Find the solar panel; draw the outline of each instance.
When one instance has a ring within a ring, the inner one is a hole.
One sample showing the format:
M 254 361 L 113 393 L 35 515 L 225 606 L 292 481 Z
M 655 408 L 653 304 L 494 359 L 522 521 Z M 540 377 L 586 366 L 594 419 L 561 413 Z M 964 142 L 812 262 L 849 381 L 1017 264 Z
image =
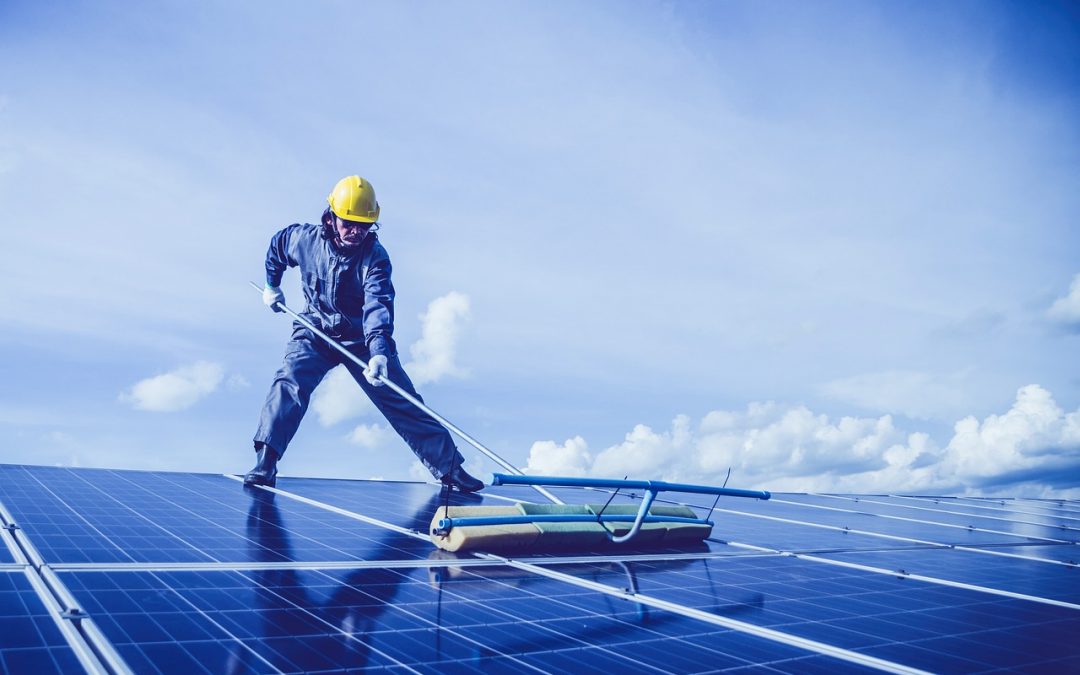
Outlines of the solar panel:
M 941 533 L 942 529 L 959 530 L 974 533 L 989 533 L 982 543 L 1014 541 L 1019 536 L 1034 542 L 1060 543 L 1073 541 L 1080 532 L 1080 527 L 1071 526 L 1056 518 L 1045 516 L 1024 516 L 1002 512 L 994 513 L 988 510 L 955 509 L 939 503 L 932 508 L 924 506 L 916 507 L 910 504 L 873 496 L 849 497 L 822 495 L 794 495 L 782 497 L 782 503 L 806 505 L 811 508 L 831 510 L 840 515 L 854 512 L 865 518 L 876 517 L 910 523 L 914 527 Z M 956 537 L 955 532 L 950 532 L 951 537 Z M 992 537 L 996 533 L 1002 537 Z
M 21 567 L 14 567 L 10 569 L 0 569 L 0 672 L 11 673 L 52 672 L 75 672 L 79 670 L 79 661 Z
M 201 663 L 215 673 L 236 662 L 257 670 L 265 664 L 284 671 L 397 666 L 438 669 L 457 667 L 470 670 L 548 668 L 577 662 L 579 669 L 670 669 L 675 663 L 689 671 L 707 659 L 736 666 L 752 663 L 738 654 L 753 651 L 768 653 L 772 647 L 767 641 L 718 629 L 705 631 L 693 620 L 675 615 L 657 616 L 615 606 L 610 599 L 515 569 L 498 567 L 466 568 L 433 581 L 429 569 L 293 570 L 186 572 L 71 572 L 61 576 L 90 613 L 110 616 L 104 630 L 138 671 L 160 661 L 183 663 L 190 669 Z M 769 658 L 779 660 L 805 656 L 793 648 L 775 650 Z
M 113 672 L 279 672 L 385 669 L 403 672 L 553 672 L 604 670 L 636 672 L 815 671 L 968 672 L 1001 669 L 1063 671 L 1080 669 L 1080 650 L 1070 636 L 1080 631 L 1080 584 L 1075 583 L 1080 507 L 1059 501 L 951 499 L 901 496 L 776 494 L 771 501 L 721 500 L 713 514 L 714 533 L 704 545 L 688 549 L 631 549 L 538 553 L 520 557 L 446 553 L 425 540 L 430 518 L 445 497 L 435 484 L 282 478 L 276 491 L 243 488 L 235 478 L 217 475 L 0 465 L 0 515 L 6 526 L 0 568 L 0 662 L 7 671 L 71 672 L 80 668 Z M 532 489 L 506 486 L 447 498 L 454 505 L 543 501 Z M 566 503 L 635 503 L 641 495 L 590 489 L 551 488 Z M 673 495 L 705 516 L 714 501 L 695 495 Z
M 223 477 L 188 474 L 0 466 L 0 499 L 48 561 L 101 563 L 286 562 L 366 559 L 383 557 L 418 558 L 426 556 L 430 547 L 413 539 L 393 540 L 382 527 L 345 520 L 325 510 L 288 499 L 277 505 L 269 493 L 248 494 Z M 284 532 L 293 532 L 287 547 L 278 545 L 274 538 Z M 403 510 L 410 508 L 409 503 L 399 502 Z
M 1068 625 L 1076 629 L 1075 609 L 1047 606 L 970 590 L 913 583 L 909 580 L 787 557 L 774 556 L 762 558 L 730 558 L 698 561 L 674 570 L 664 563 L 627 563 L 641 593 L 698 609 L 717 613 L 730 602 L 757 596 L 743 616 L 757 624 L 777 628 L 794 635 L 808 638 L 888 659 L 901 646 L 918 646 L 902 662 L 925 670 L 985 670 L 1003 662 L 999 651 L 1011 647 L 1021 653 L 1007 656 L 1012 665 L 1030 663 L 1030 653 L 1025 658 L 1022 647 L 1038 645 L 1039 659 L 1051 660 L 1069 657 L 1076 648 L 1056 638 Z M 585 564 L 572 571 L 609 584 L 625 583 L 624 575 L 612 570 L 604 572 Z M 972 631 L 972 618 L 978 619 L 980 631 Z M 859 557 L 871 557 L 877 554 L 863 553 Z

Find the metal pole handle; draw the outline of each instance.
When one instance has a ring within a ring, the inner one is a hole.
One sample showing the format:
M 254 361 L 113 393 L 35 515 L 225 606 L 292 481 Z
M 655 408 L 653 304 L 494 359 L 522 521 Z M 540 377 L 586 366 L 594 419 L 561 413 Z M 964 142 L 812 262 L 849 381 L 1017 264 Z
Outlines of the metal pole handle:
M 517 475 L 523 475 L 522 471 L 514 466 L 430 408 L 389 379 L 381 376 L 377 376 L 378 380 L 457 435 L 505 469 Z M 366 370 L 369 365 L 349 351 L 335 340 L 327 335 L 309 321 L 279 301 L 274 303 L 274 307 L 279 308 L 320 337 L 331 346 L 353 362 Z M 532 487 L 555 504 L 564 504 L 561 500 L 545 489 L 539 486 Z M 261 293 L 264 289 L 253 282 L 249 281 L 250 285 Z

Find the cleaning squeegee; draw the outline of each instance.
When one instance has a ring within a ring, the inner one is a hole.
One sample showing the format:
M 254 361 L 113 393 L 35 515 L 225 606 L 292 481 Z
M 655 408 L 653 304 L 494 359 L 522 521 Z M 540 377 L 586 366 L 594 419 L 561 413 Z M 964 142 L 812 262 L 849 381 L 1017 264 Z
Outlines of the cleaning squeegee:
M 448 551 L 479 550 L 505 552 L 537 551 L 563 549 L 600 549 L 632 542 L 635 547 L 682 546 L 699 543 L 711 534 L 713 522 L 697 515 L 690 507 L 683 505 L 653 505 L 657 494 L 665 491 L 755 498 L 765 500 L 771 497 L 769 492 L 654 481 L 495 474 L 492 486 L 509 485 L 641 490 L 645 492 L 640 504 L 543 504 L 521 503 L 503 506 L 446 506 L 438 508 L 431 522 L 430 536 L 435 546 Z

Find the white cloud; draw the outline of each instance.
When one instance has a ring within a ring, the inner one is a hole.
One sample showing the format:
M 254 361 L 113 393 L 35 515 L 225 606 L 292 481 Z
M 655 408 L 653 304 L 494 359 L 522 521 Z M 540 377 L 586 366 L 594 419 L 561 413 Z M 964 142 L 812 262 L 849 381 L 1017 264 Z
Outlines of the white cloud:
M 331 370 L 316 389 L 312 397 L 310 408 L 317 416 L 321 425 L 326 427 L 345 420 L 369 414 L 376 409 L 344 366 L 338 366 Z
M 241 374 L 234 374 L 227 378 L 225 382 L 226 387 L 230 390 L 233 391 L 245 389 L 251 386 L 249 380 Z
M 954 436 L 946 449 L 946 456 L 940 467 L 943 471 L 989 483 L 1014 474 L 1080 464 L 1080 410 L 1066 414 L 1056 403 L 1048 391 L 1037 385 L 1029 385 L 1019 389 L 1015 403 L 1004 415 L 991 415 L 981 422 L 973 417 L 967 417 L 956 423 Z
M 524 472 L 528 474 L 562 476 L 585 476 L 589 467 L 592 463 L 592 458 L 587 449 L 587 444 L 581 436 L 575 436 L 561 445 L 551 441 L 536 441 L 531 447 L 526 467 Z
M 1080 410 L 1065 414 L 1046 390 L 1036 384 L 1021 388 L 1010 411 L 980 420 L 969 416 L 956 423 L 953 438 L 942 448 L 925 433 L 898 430 L 889 414 L 875 418 L 842 417 L 835 422 L 802 406 L 787 408 L 771 403 L 753 403 L 744 411 L 714 411 L 707 414 L 695 431 L 686 415 L 677 416 L 668 430 L 660 433 L 638 424 L 621 443 L 605 449 L 590 463 L 585 440 L 577 436 L 561 446 L 549 441 L 533 443 L 528 461 L 531 471 L 613 477 L 654 478 L 695 483 L 721 484 L 731 466 L 733 486 L 789 491 L 870 492 L 932 492 L 944 494 L 981 494 L 1002 492 L 1043 496 L 1063 488 L 1077 493 L 1075 476 L 1080 474 Z
M 218 364 L 205 361 L 200 361 L 193 364 L 181 367 L 169 372 L 139 381 L 128 390 L 119 395 L 121 400 L 131 404 L 135 409 L 159 412 L 172 412 L 188 408 L 217 389 L 224 378 L 223 368 Z
M 436 381 L 445 376 L 463 376 L 467 374 L 464 369 L 455 364 L 456 350 L 462 323 L 469 315 L 470 303 L 467 295 L 453 291 L 432 301 L 422 316 L 422 337 L 409 348 L 413 360 L 404 366 L 415 386 Z M 330 371 L 314 392 L 310 408 L 317 416 L 322 426 L 330 426 L 345 420 L 370 414 L 375 408 L 345 367 L 339 366 Z
M 965 409 L 969 399 L 966 392 L 970 372 L 965 371 L 943 375 L 914 371 L 886 371 L 857 375 L 828 382 L 821 387 L 822 393 L 827 397 L 873 411 L 900 413 L 909 417 L 921 419 L 940 419 L 944 416 L 953 419 Z
M 625 436 L 623 443 L 604 450 L 597 457 L 592 469 L 594 473 L 611 476 L 619 476 L 628 475 L 638 477 L 659 474 L 659 477 L 669 477 L 669 468 L 678 465 L 692 436 L 689 427 L 689 418 L 683 414 L 673 419 L 671 431 L 659 434 L 654 432 L 647 426 L 639 424 Z
M 349 435 L 349 441 L 365 449 L 376 449 L 387 440 L 396 437 L 390 428 L 376 424 L 366 425 L 362 424 L 355 427 Z
M 422 325 L 422 337 L 409 348 L 412 360 L 405 368 L 416 385 L 437 381 L 445 376 L 464 377 L 468 372 L 455 363 L 457 346 L 463 323 L 470 316 L 470 301 L 468 296 L 460 292 L 453 291 L 430 302 L 427 311 L 421 315 Z
M 1050 319 L 1060 324 L 1075 327 L 1080 327 L 1080 274 L 1076 274 L 1070 286 L 1069 293 L 1064 297 L 1057 299 L 1046 313 Z

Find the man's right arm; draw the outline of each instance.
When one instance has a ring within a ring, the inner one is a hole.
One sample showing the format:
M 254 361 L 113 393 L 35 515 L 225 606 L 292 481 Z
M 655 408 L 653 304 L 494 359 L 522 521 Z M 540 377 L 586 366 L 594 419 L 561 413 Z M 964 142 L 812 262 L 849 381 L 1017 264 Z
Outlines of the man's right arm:
M 276 288 L 280 286 L 284 272 L 287 267 L 294 267 L 299 263 L 292 254 L 290 244 L 292 239 L 300 230 L 301 224 L 293 224 L 277 232 L 272 238 L 267 251 L 265 263 L 266 277 L 266 286 Z
M 287 268 L 296 266 L 298 262 L 295 256 L 291 253 L 291 243 L 301 227 L 299 224 L 293 224 L 279 231 L 272 238 L 266 256 L 265 266 L 266 274 L 266 282 L 263 294 L 263 300 L 265 304 L 276 312 L 284 311 L 278 308 L 278 303 L 285 304 L 285 298 L 280 286 L 284 272 Z

